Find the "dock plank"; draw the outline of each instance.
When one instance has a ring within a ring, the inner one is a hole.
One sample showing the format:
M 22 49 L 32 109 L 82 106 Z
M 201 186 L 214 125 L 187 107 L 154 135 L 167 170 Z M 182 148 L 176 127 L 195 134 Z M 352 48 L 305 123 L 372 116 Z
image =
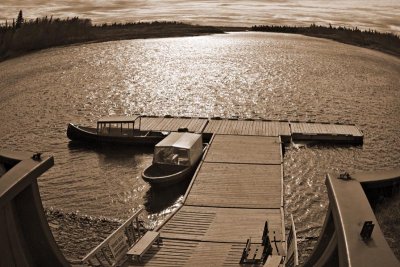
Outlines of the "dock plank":
M 159 122 L 159 121 L 163 119 L 163 118 L 146 117 L 142 117 L 141 120 L 141 129 L 145 131 L 153 130 L 155 127 Z
M 203 126 L 208 120 L 204 118 L 196 118 L 174 117 L 170 118 L 156 117 L 142 117 L 141 129 L 145 131 L 178 131 L 179 128 L 188 128 L 189 131 L 194 132 L 201 132 Z
M 238 120 L 237 127 L 238 127 L 237 129 L 237 133 L 235 134 L 239 134 L 237 135 L 243 134 L 243 129 L 244 125 L 243 120 Z
M 280 135 L 286 136 L 290 136 L 291 135 L 290 124 L 287 122 L 280 122 Z
M 317 141 L 332 142 L 341 142 L 358 144 L 362 144 L 363 140 L 363 134 L 356 126 L 352 125 L 330 124 L 314 123 L 310 123 L 290 122 L 291 134 L 293 140 Z
M 213 120 L 211 121 L 213 125 L 213 131 L 209 131 L 209 132 L 214 133 L 218 133 L 222 123 L 222 120 Z
M 205 159 L 206 162 L 216 162 L 239 163 L 266 164 L 280 164 L 282 160 L 281 157 L 281 146 L 279 138 L 273 137 L 251 136 L 225 135 L 216 135 L 212 143 Z
M 252 237 L 254 242 L 260 242 L 264 227 L 265 221 L 268 221 L 271 234 L 274 230 L 276 234 L 276 240 L 280 241 L 284 237 L 282 233 L 282 209 L 239 209 L 229 208 L 231 209 L 193 206 L 183 206 L 172 219 L 163 226 L 161 232 L 162 237 L 177 239 L 186 239 L 211 242 L 246 242 L 247 238 Z M 212 214 L 212 216 L 206 216 L 201 220 L 195 219 L 203 214 Z
M 195 179 L 196 179 L 186 199 L 185 205 L 224 207 L 261 208 L 281 208 L 281 190 L 282 186 L 281 173 L 281 165 L 233 164 L 204 162 Z

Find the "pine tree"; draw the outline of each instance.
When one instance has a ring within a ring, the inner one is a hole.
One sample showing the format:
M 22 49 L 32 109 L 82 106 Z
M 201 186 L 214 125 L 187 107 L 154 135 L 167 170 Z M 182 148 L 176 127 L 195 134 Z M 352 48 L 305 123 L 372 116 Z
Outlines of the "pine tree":
M 23 17 L 22 10 L 20 10 L 17 18 L 16 25 L 15 24 L 16 29 L 20 28 L 22 25 L 24 20 Z

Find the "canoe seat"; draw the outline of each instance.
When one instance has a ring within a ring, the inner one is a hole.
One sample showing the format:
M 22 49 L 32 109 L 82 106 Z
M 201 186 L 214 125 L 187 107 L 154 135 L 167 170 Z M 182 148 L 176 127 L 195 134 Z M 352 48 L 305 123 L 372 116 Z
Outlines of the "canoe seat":
M 157 241 L 158 246 L 159 245 L 160 239 L 160 234 L 159 232 L 151 231 L 147 231 L 141 238 L 127 253 L 127 255 L 132 257 L 133 260 L 141 261 L 141 257 L 149 250 L 155 241 Z

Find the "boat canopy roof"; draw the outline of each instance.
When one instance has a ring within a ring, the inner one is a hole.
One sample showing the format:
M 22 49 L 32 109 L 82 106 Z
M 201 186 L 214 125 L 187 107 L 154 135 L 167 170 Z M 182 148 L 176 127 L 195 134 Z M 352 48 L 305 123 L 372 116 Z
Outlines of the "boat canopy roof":
M 141 116 L 137 115 L 132 115 L 134 116 L 109 116 L 101 118 L 96 122 L 98 123 L 133 123 Z
M 174 147 L 179 148 L 186 149 L 190 150 L 193 146 L 201 140 L 200 143 L 202 143 L 202 138 L 201 134 L 176 132 L 171 132 L 170 134 L 156 145 L 156 148 L 163 147 Z

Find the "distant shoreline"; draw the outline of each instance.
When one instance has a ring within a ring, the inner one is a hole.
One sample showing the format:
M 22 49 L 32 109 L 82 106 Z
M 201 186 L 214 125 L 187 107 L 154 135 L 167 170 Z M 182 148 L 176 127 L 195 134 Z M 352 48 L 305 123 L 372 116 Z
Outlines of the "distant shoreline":
M 90 20 L 75 18 L 65 20 L 49 18 L 46 17 L 24 23 L 17 28 L 15 23 L 0 28 L 0 62 L 9 59 L 28 54 L 28 53 L 53 47 L 84 43 L 101 42 L 132 39 L 158 38 L 173 37 L 195 36 L 219 33 L 225 32 L 217 27 L 209 26 L 191 25 L 178 22 L 161 22 L 157 21 L 120 24 L 116 24 L 92 25 Z
M 328 39 L 343 43 L 361 47 L 379 51 L 396 57 L 400 58 L 400 36 L 390 33 L 382 33 L 370 30 L 366 31 L 362 31 L 357 28 L 333 27 L 318 26 L 313 23 L 311 26 L 307 27 L 263 25 L 259 26 L 254 26 L 250 29 L 253 31 L 269 32 L 286 33 L 299 34 L 312 37 Z
M 224 33 L 228 31 L 254 31 L 301 34 L 308 36 L 333 40 L 343 43 L 376 50 L 400 58 L 400 37 L 390 33 L 381 33 L 374 31 L 361 31 L 356 29 L 328 27 L 312 25 L 308 27 L 282 26 L 271 26 L 265 25 L 249 27 L 227 27 L 205 26 L 187 24 L 179 22 L 140 22 L 136 23 L 92 25 L 90 20 L 75 18 L 62 20 L 44 17 L 40 19 L 32 20 L 18 24 L 14 23 L 10 25 L 0 26 L 0 62 L 36 51 L 58 46 L 86 43 L 133 39 L 176 37 L 194 36 L 220 33 Z

